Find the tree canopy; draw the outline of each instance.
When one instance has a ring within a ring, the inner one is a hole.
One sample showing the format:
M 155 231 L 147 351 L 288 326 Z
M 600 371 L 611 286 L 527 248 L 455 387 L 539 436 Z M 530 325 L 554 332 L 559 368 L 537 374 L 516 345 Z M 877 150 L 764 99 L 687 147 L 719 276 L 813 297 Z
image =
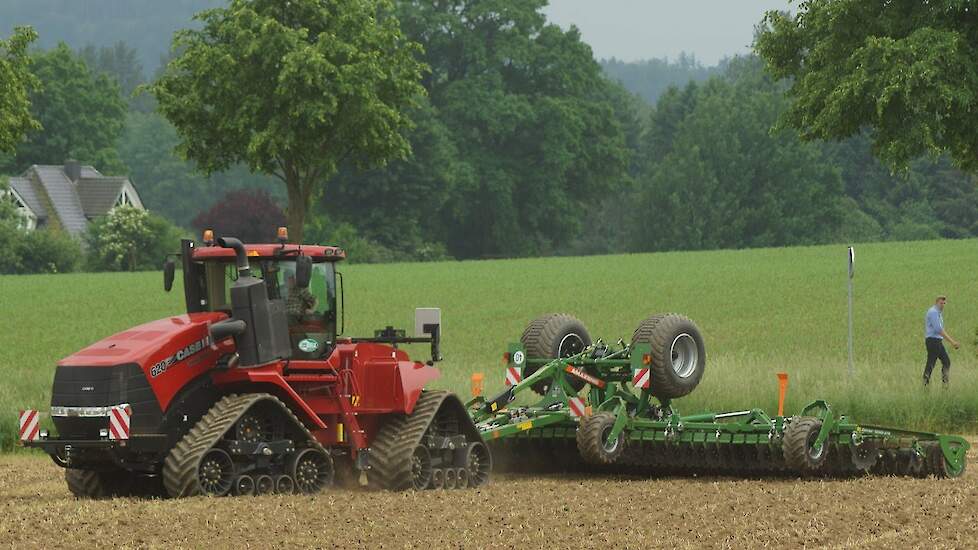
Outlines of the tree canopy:
M 294 0 L 286 6 L 276 0 L 232 0 L 228 7 L 204 11 L 197 16 L 204 28 L 177 32 L 172 46 L 179 52 L 152 88 L 162 114 L 175 125 L 181 138 L 177 149 L 207 173 L 223 170 L 241 161 L 254 171 L 273 175 L 285 183 L 289 201 L 288 212 L 290 237 L 301 242 L 307 207 L 344 159 L 360 167 L 373 166 L 409 154 L 409 145 L 401 132 L 411 124 L 404 113 L 424 91 L 418 83 L 424 66 L 415 59 L 419 47 L 403 37 L 395 18 L 388 16 L 393 8 L 387 1 Z
M 40 129 L 40 124 L 32 117 L 30 109 L 30 92 L 38 87 L 39 81 L 30 71 L 31 60 L 27 53 L 28 46 L 37 38 L 37 34 L 30 27 L 17 27 L 11 37 L 6 40 L 0 39 L 0 152 L 11 152 L 29 131 Z
M 906 167 L 913 159 L 926 154 L 935 156 L 946 151 L 957 165 L 971 172 L 978 171 L 978 31 L 978 15 L 972 2 L 960 0 L 933 2 L 902 2 L 851 0 L 814 0 L 800 3 L 796 13 L 768 12 L 755 46 L 777 78 L 791 78 L 789 94 L 793 101 L 782 122 L 801 130 L 803 137 L 837 139 L 855 135 L 868 126 L 875 153 L 893 166 Z

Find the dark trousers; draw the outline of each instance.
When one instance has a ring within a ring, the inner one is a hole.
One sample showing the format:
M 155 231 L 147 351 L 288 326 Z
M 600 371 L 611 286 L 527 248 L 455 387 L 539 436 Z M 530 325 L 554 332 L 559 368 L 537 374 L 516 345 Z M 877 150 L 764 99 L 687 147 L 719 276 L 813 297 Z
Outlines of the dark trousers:
M 927 354 L 927 358 L 923 375 L 924 383 L 929 383 L 931 374 L 937 360 L 940 359 L 942 366 L 942 379 L 943 383 L 947 384 L 949 380 L 949 373 L 951 364 L 950 359 L 943 344 L 943 340 L 939 338 L 926 338 L 925 343 Z

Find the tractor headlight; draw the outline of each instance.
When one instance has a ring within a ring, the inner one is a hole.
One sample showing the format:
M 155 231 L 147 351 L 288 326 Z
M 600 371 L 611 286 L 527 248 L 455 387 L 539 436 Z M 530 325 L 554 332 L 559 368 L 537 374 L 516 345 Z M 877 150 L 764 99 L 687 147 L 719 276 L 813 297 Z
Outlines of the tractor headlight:
M 49 431 L 45 429 L 41 429 L 39 432 L 39 437 L 42 439 L 47 439 L 49 435 Z
M 99 437 L 103 438 L 107 438 L 109 434 L 109 430 L 106 428 L 101 428 L 99 431 Z

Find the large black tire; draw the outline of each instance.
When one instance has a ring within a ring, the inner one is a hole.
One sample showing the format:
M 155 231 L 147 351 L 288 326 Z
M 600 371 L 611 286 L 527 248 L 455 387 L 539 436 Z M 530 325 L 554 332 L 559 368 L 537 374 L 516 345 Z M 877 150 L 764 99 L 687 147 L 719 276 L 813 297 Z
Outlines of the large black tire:
M 652 347 L 650 370 L 651 376 L 651 393 L 657 397 L 667 399 L 682 397 L 693 391 L 700 382 L 705 371 L 706 353 L 702 335 L 694 322 L 683 315 L 671 313 L 651 316 L 643 321 L 633 333 L 632 344 L 643 343 Z
M 609 465 L 615 463 L 622 454 L 625 448 L 624 430 L 620 433 L 617 439 L 609 446 L 606 441 L 615 423 L 615 414 L 608 412 L 600 412 L 590 416 L 583 417 L 576 434 L 578 448 L 583 459 L 589 464 L 602 465 Z
M 537 318 L 528 325 L 521 336 L 521 342 L 528 357 L 535 358 L 554 359 L 574 355 L 591 345 L 592 341 L 587 329 L 581 321 L 571 315 L 555 313 L 545 315 Z M 550 388 L 551 380 L 542 380 L 530 386 L 534 391 L 542 395 L 546 394 Z M 584 381 L 575 377 L 570 377 L 569 382 L 576 391 L 580 391 L 585 385 Z M 524 367 L 523 376 L 525 378 L 531 375 L 537 370 L 538 366 Z
M 788 468 L 801 475 L 812 475 L 822 470 L 830 453 L 828 443 L 823 443 L 819 450 L 815 451 L 812 446 L 822 426 L 822 421 L 812 417 L 800 417 L 792 420 L 785 432 L 782 447 L 786 464 Z
M 121 470 L 107 471 L 97 471 L 74 469 L 65 469 L 65 478 L 69 490 L 76 498 L 99 499 L 118 497 L 133 496 L 134 490 L 134 475 L 130 472 Z

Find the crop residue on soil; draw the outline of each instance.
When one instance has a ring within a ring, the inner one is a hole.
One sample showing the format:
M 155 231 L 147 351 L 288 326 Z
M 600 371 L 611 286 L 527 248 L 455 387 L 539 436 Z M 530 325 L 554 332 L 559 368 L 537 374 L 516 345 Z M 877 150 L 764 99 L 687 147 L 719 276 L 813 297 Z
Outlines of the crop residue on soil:
M 753 547 L 913 547 L 974 547 L 978 534 L 978 473 L 972 472 L 957 480 L 872 477 L 841 481 L 763 480 L 705 477 L 652 479 L 616 476 L 497 476 L 489 486 L 479 490 L 388 493 L 340 489 L 314 496 L 280 496 L 167 500 L 138 500 L 80 501 L 69 496 L 59 467 L 34 456 L 0 457 L 0 523 L 3 543 L 18 547 L 56 548 L 70 541 L 78 547 L 222 547 L 431 548 L 462 547 L 466 548 Z

